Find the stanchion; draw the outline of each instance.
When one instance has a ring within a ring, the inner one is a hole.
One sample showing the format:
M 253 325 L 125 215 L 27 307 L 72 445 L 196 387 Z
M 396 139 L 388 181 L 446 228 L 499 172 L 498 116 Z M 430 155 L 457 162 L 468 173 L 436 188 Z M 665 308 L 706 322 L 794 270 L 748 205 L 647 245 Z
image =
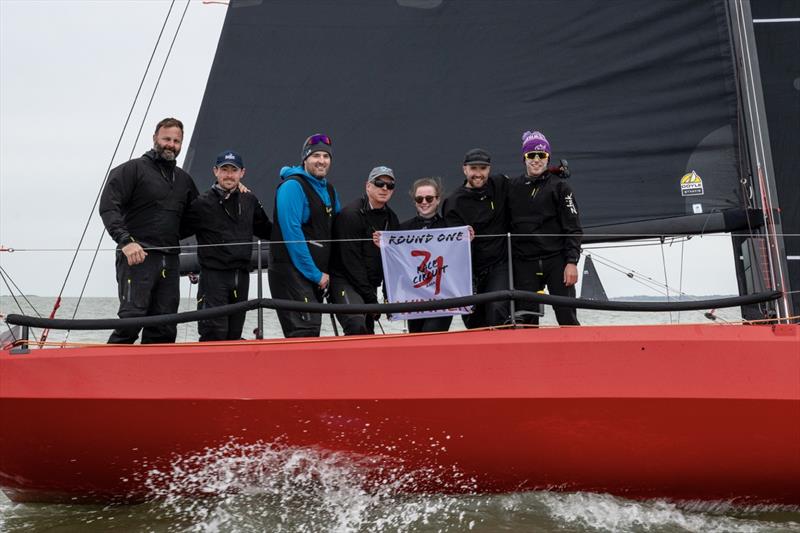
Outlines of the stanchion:
M 509 289 L 514 291 L 513 264 L 512 255 L 511 236 L 510 231 L 507 235 L 507 255 L 508 267 Z M 511 298 L 509 307 L 510 313 L 510 318 L 512 326 L 516 327 L 515 305 L 515 301 Z
M 29 346 L 29 326 L 22 326 L 21 331 L 20 339 L 20 343 L 9 352 L 12 354 L 26 354 L 30 353 Z
M 257 270 L 258 274 L 257 285 L 257 292 L 259 301 L 263 299 L 262 263 L 262 248 L 261 241 L 260 238 L 257 242 Z M 263 308 L 259 305 L 257 312 L 257 326 L 256 339 L 263 339 L 263 329 L 264 325 L 263 318 Z

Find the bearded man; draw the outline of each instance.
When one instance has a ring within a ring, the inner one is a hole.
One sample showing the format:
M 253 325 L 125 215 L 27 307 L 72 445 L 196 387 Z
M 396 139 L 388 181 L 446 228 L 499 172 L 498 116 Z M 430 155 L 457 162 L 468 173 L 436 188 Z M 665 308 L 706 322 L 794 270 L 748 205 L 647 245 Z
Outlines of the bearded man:
M 180 152 L 183 138 L 183 124 L 175 118 L 166 118 L 158 123 L 153 137 L 154 149 L 111 170 L 101 197 L 99 211 L 107 231 L 117 244 L 116 259 L 116 271 L 120 304 L 118 317 L 127 318 L 176 313 L 179 305 L 179 247 L 181 220 L 186 209 L 198 195 L 198 190 L 190 175 L 177 166 L 176 159 Z M 177 329 L 175 325 L 144 327 L 141 343 L 170 343 L 175 341 Z M 141 327 L 115 329 L 109 338 L 108 343 L 132 344 L 137 341 Z
M 507 244 L 504 235 L 508 232 L 507 213 L 507 198 L 508 178 L 502 174 L 491 175 L 491 155 L 485 150 L 477 148 L 468 151 L 465 155 L 462 169 L 465 176 L 464 184 L 446 198 L 443 207 L 443 215 L 448 227 L 470 226 L 475 238 L 471 240 L 472 276 L 475 295 L 509 289 Z M 470 329 L 503 325 L 509 321 L 510 305 L 508 300 L 475 305 L 472 314 L 462 316 L 465 326 Z

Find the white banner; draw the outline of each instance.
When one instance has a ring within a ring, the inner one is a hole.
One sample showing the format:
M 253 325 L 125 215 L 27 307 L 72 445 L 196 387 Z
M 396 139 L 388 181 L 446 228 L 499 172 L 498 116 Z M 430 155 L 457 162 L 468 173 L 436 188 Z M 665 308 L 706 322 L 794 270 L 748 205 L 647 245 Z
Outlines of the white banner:
M 380 247 L 387 295 L 389 303 L 414 302 L 444 299 L 472 295 L 471 255 L 468 226 L 452 228 L 381 232 Z M 391 320 L 404 320 L 472 313 L 472 306 L 459 308 L 409 313 L 391 314 Z

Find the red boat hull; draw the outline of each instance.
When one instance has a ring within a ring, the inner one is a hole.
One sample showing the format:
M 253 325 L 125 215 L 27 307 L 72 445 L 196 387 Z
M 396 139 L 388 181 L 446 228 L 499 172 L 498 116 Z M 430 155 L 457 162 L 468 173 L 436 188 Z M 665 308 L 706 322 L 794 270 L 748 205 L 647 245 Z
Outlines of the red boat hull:
M 548 489 L 599 491 L 631 497 L 750 501 L 800 504 L 800 326 L 693 326 L 590 327 L 553 329 L 456 332 L 445 334 L 158 346 L 105 346 L 31 351 L 25 355 L 0 354 L 0 487 L 15 501 L 135 500 L 149 497 L 143 481 L 151 468 L 167 469 L 173 458 L 236 441 L 243 444 L 263 442 L 380 457 L 407 470 L 438 468 L 439 474 L 407 489 L 425 491 L 488 492 Z

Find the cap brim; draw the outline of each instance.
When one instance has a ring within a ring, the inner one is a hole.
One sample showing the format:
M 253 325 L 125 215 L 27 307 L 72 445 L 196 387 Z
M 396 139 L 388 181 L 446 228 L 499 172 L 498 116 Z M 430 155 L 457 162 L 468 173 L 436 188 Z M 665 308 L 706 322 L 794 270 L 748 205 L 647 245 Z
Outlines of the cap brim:
M 464 162 L 464 165 L 478 165 L 491 166 L 490 162 L 474 160 L 470 161 Z

